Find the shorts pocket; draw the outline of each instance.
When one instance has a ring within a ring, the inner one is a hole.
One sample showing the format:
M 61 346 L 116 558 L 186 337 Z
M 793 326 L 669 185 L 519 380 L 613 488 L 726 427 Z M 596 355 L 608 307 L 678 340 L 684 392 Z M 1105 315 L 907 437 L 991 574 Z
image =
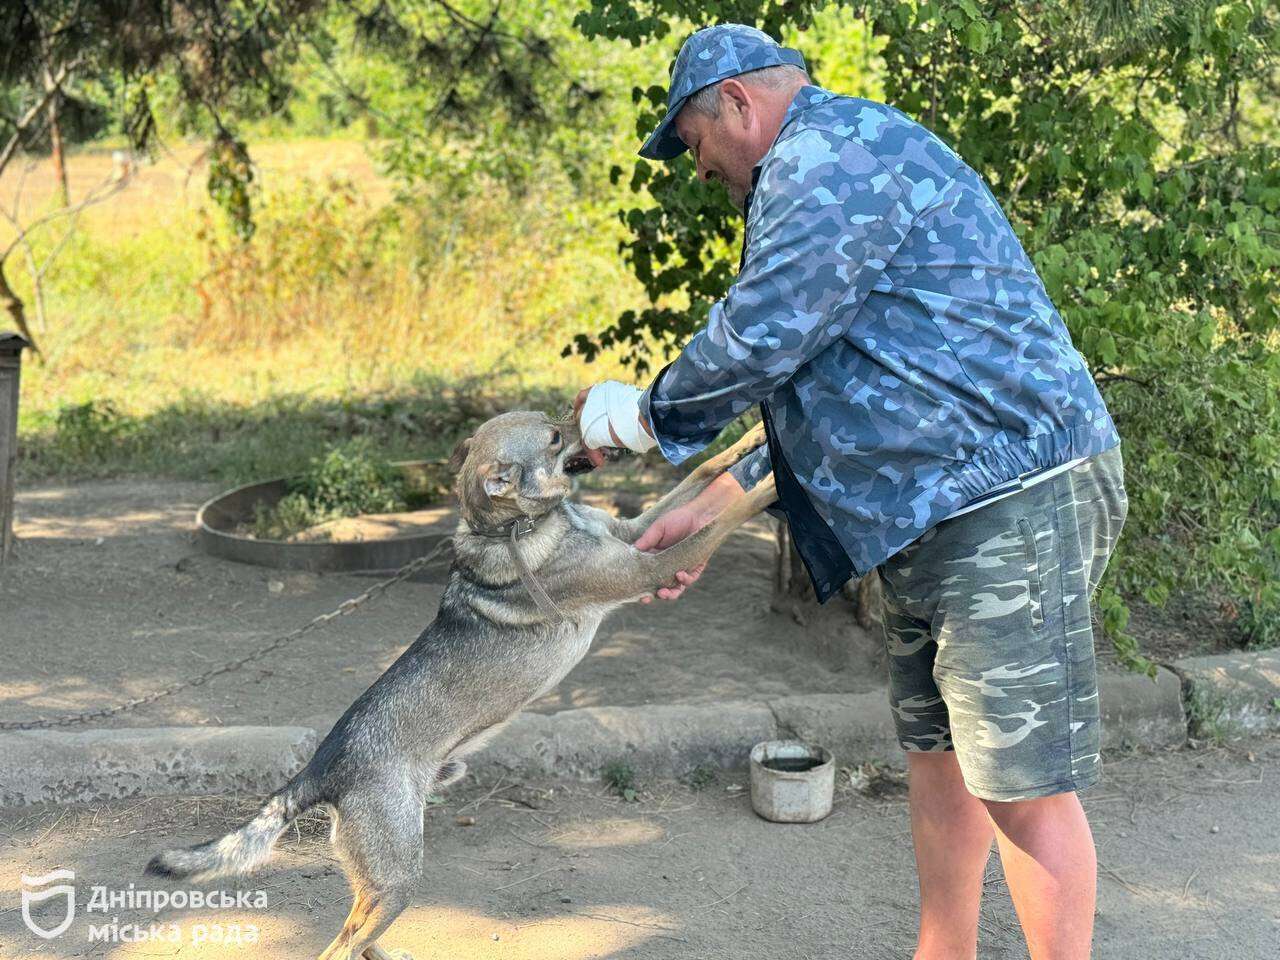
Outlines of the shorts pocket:
M 1044 622 L 1041 585 L 1036 539 L 1029 521 L 1025 518 L 1019 518 L 1017 524 L 1023 538 L 1024 544 L 1026 577 L 1028 586 L 1030 618 L 1033 628 L 1040 628 Z

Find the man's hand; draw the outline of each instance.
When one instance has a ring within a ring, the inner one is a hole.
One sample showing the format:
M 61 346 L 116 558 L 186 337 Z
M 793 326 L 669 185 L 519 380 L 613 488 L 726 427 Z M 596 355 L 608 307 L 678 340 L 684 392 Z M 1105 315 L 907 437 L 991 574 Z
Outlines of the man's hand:
M 582 409 L 585 403 L 587 395 L 591 387 L 581 389 L 574 400 L 573 413 L 575 421 L 579 423 L 579 429 L 581 429 L 580 421 Z M 584 451 L 594 468 L 599 468 L 605 461 L 605 456 L 601 449 L 586 447 L 584 442 Z M 610 432 L 618 447 L 622 446 L 611 427 Z
M 653 552 L 661 551 L 691 535 L 712 521 L 732 502 L 746 493 L 731 474 L 725 473 L 712 482 L 697 498 L 685 505 L 666 512 L 651 524 L 634 543 L 638 550 Z M 676 582 L 659 588 L 655 593 L 659 599 L 676 600 L 691 583 L 695 583 L 707 565 L 703 562 L 690 570 L 676 573 Z M 651 603 L 651 597 L 643 597 L 641 603 Z
M 573 406 L 573 415 L 581 430 L 581 413 L 591 387 L 580 390 L 575 399 Z M 596 448 L 586 447 L 584 442 L 584 451 L 594 467 L 600 467 L 605 461 L 605 457 L 602 451 Z M 620 449 L 626 449 L 611 423 L 609 431 L 613 446 Z M 653 431 L 642 414 L 638 419 L 642 428 L 650 437 L 654 436 Z
M 637 549 L 650 552 L 660 551 L 682 540 L 710 522 L 713 517 L 694 507 L 692 503 L 666 512 L 646 529 L 634 544 Z M 661 587 L 655 592 L 658 597 L 665 600 L 673 600 L 679 597 L 687 586 L 696 581 L 706 566 L 705 562 L 690 570 L 677 572 L 675 585 Z M 641 603 L 651 603 L 652 597 L 641 597 Z

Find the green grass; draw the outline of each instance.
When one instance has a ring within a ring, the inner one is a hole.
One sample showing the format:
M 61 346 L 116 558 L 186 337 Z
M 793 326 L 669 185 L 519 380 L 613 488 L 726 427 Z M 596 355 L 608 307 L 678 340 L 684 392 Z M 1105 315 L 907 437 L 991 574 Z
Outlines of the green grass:
M 298 532 L 333 520 L 370 514 L 396 513 L 419 508 L 436 499 L 444 490 L 415 492 L 406 476 L 387 459 L 374 452 L 368 438 L 362 436 L 331 446 L 323 455 L 312 458 L 306 470 L 289 480 L 286 494 L 271 508 L 262 503 L 256 504 L 252 530 L 253 536 L 264 539 L 285 539 Z
M 94 478 L 135 474 L 220 482 L 226 486 L 303 472 L 314 458 L 349 437 L 365 438 L 370 456 L 393 460 L 442 458 L 479 423 L 503 410 L 525 407 L 555 411 L 566 409 L 572 397 L 567 391 L 528 388 L 509 390 L 493 389 L 489 380 L 446 383 L 422 374 L 398 390 L 353 399 L 321 398 L 284 394 L 249 404 L 195 397 L 181 399 L 144 414 L 125 414 L 110 400 L 65 406 L 51 413 L 31 417 L 20 441 L 19 482 L 56 478 Z

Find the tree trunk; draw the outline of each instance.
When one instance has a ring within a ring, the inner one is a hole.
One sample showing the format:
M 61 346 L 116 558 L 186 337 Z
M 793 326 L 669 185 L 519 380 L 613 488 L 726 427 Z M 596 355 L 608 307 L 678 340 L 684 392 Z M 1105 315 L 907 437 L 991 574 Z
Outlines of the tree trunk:
M 859 671 L 874 671 L 882 668 L 883 648 L 873 627 L 879 618 L 878 576 L 874 572 L 860 579 L 852 579 L 824 604 L 818 604 L 809 575 L 795 547 L 784 521 L 778 526 L 772 610 L 785 615 L 804 629 L 798 644 L 813 654 L 829 669 L 839 670 L 851 667 Z
M 54 169 L 57 187 L 57 196 L 62 207 L 69 206 L 69 187 L 66 167 L 63 141 L 59 117 L 60 95 L 56 90 L 56 84 L 51 73 L 45 69 L 45 90 L 53 94 L 48 98 L 47 113 L 51 146 L 51 159 Z

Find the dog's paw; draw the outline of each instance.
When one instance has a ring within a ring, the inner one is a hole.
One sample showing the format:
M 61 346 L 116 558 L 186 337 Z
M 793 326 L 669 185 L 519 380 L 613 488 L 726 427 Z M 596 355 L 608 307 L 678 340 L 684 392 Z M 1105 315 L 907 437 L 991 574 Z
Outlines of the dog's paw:
M 374 943 L 365 948 L 361 955 L 362 960 L 414 960 L 413 955 L 403 948 L 389 951 Z
M 726 450 L 724 459 L 728 461 L 726 467 L 737 462 L 753 451 L 766 443 L 766 434 L 763 423 L 757 423 L 730 447 Z

